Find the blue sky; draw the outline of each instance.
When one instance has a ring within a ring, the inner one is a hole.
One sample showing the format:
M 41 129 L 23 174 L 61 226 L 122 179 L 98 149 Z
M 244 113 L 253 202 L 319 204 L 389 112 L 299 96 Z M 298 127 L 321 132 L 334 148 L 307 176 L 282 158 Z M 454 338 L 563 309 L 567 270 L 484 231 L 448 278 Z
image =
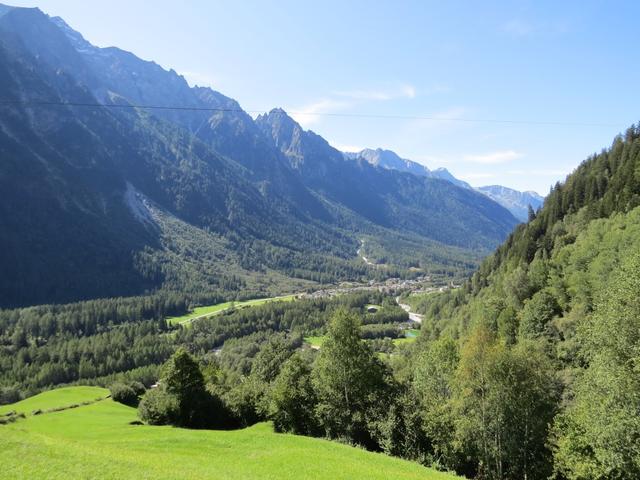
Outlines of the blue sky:
M 443 166 L 474 185 L 499 184 L 546 194 L 550 185 L 563 178 L 587 156 L 609 146 L 614 136 L 640 119 L 639 2 L 593 1 L 465 1 L 268 1 L 134 1 L 87 2 L 63 0 L 6 1 L 16 6 L 37 6 L 50 15 L 59 15 L 99 47 L 115 45 L 181 73 L 193 84 L 208 85 L 238 100 L 246 110 L 263 111 L 279 106 L 291 112 L 302 125 L 322 135 L 336 147 L 348 150 L 383 147 L 433 168 Z M 336 117 L 321 113 L 378 115 L 415 118 Z M 485 120 L 525 121 L 533 123 L 500 123 Z

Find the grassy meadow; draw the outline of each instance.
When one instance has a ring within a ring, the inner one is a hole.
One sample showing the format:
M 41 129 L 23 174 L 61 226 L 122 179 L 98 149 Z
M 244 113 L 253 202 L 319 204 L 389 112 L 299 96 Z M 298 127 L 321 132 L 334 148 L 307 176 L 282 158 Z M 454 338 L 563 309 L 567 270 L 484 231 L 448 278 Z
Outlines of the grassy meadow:
M 240 430 L 230 431 L 187 430 L 170 427 L 154 427 L 131 424 L 138 420 L 135 409 L 104 399 L 91 404 L 61 411 L 33 416 L 0 427 L 0 458 L 3 479 L 87 479 L 91 478 L 112 479 L 296 479 L 397 479 L 452 480 L 459 477 L 431 470 L 411 462 L 320 439 L 274 433 L 270 424 L 264 423 Z M 7 411 L 16 410 L 50 409 L 105 396 L 106 390 L 92 387 L 72 387 L 43 393 L 30 399 L 3 408 Z
M 46 410 L 54 408 L 62 408 L 106 398 L 109 394 L 108 389 L 92 386 L 78 386 L 74 387 L 65 387 L 42 393 L 13 404 L 9 405 L 0 406 L 0 416 L 13 411 L 17 413 L 22 413 L 28 415 L 37 410 Z
M 305 342 L 314 348 L 320 348 L 325 340 L 325 336 L 308 336 L 304 337 L 304 342 Z
M 292 301 L 295 299 L 295 295 L 289 295 L 285 296 L 273 297 L 267 298 L 255 299 L 244 301 L 233 302 L 233 301 L 221 303 L 213 305 L 197 307 L 190 312 L 184 315 L 176 317 L 168 317 L 167 321 L 170 325 L 174 325 L 178 324 L 187 325 L 197 318 L 203 317 L 220 313 L 231 308 L 243 308 L 260 305 L 266 303 L 276 301 Z

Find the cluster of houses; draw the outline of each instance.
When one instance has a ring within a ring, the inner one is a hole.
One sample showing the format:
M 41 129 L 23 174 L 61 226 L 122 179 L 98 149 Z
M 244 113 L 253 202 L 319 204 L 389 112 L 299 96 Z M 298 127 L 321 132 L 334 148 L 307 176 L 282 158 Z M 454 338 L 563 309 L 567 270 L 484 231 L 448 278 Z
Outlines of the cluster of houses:
M 404 291 L 410 291 L 414 293 L 428 293 L 440 291 L 441 292 L 451 288 L 459 288 L 453 282 L 443 285 L 433 285 L 432 276 L 426 275 L 411 279 L 390 278 L 383 281 L 378 281 L 372 280 L 367 283 L 348 282 L 344 282 L 335 287 L 322 289 L 309 293 L 304 293 L 299 295 L 300 298 L 321 298 L 357 292 L 376 291 L 386 294 L 394 295 Z

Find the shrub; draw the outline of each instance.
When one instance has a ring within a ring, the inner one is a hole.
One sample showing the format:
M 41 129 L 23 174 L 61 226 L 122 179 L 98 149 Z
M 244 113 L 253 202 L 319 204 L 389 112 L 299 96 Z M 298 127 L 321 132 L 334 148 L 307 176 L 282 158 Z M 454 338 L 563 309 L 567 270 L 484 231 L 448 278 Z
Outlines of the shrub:
M 141 397 L 146 391 L 144 384 L 138 381 L 132 381 L 127 384 L 135 391 L 135 392 L 138 397 Z
M 11 404 L 17 402 L 21 400 L 21 396 L 20 392 L 17 388 L 11 387 L 2 387 L 0 390 L 0 405 L 7 404 Z
M 115 383 L 111 385 L 110 390 L 111 396 L 114 401 L 130 406 L 136 406 L 139 400 L 138 395 L 135 389 L 131 386 L 127 384 L 121 383 Z
M 25 414 L 23 413 L 17 413 L 14 411 L 10 412 L 7 413 L 7 414 L 0 416 L 0 425 L 4 425 L 15 422 L 19 419 L 21 419 L 25 418 Z
M 151 425 L 162 425 L 175 424 L 179 416 L 179 403 L 175 396 L 170 394 L 162 387 L 158 387 L 147 392 L 140 401 L 138 408 L 138 415 L 143 421 Z

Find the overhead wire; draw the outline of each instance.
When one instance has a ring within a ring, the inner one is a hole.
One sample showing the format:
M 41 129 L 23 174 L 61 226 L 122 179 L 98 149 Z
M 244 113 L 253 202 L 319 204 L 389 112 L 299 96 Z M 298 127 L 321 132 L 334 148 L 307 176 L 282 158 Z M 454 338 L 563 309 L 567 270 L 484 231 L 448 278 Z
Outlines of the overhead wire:
M 442 121 L 453 122 L 480 123 L 526 125 L 602 127 L 621 127 L 620 124 L 590 122 L 569 122 L 550 120 L 493 119 L 485 118 L 474 118 L 452 117 L 433 115 L 411 115 L 364 113 L 330 112 L 286 111 L 288 115 L 299 116 L 308 115 L 330 117 L 410 120 Z M 39 107 L 62 106 L 70 107 L 132 109 L 163 110 L 207 112 L 219 112 L 260 114 L 269 112 L 266 110 L 245 109 L 237 108 L 209 107 L 165 105 L 133 104 L 109 104 L 89 102 L 39 101 L 7 100 L 0 100 L 0 106 L 8 106 L 12 105 L 30 107 Z

